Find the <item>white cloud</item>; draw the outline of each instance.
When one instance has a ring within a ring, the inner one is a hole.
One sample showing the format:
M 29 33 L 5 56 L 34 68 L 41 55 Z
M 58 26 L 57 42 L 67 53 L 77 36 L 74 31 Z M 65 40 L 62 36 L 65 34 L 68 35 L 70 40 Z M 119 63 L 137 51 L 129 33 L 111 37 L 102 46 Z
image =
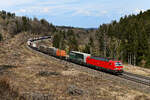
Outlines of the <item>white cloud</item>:
M 27 12 L 25 9 L 21 9 L 19 10 L 17 11 L 23 13 Z
M 23 4 L 30 3 L 36 0 L 0 0 L 1 4 L 0 2 L 0 7 L 1 7 L 5 8 L 14 6 Z
M 11 11 L 16 13 L 20 15 L 23 14 L 33 14 L 38 16 L 40 14 L 45 14 L 49 15 L 58 16 L 66 13 L 70 15 L 71 16 L 79 16 L 77 15 L 84 16 L 99 16 L 107 14 L 107 11 L 103 9 L 103 6 L 99 4 L 93 3 L 92 4 L 88 3 L 81 3 L 81 1 L 79 0 L 47 0 L 43 1 L 35 0 L 4 0 L 0 0 L 1 1 L 0 6 L 1 10 L 3 8 L 9 8 L 10 10 Z
M 38 6 L 40 7 L 34 6 L 30 7 L 26 7 L 22 9 L 16 10 L 14 12 L 19 14 L 22 13 L 36 14 L 38 15 L 41 14 L 48 14 L 46 15 L 52 14 L 50 15 L 55 14 L 57 13 L 58 14 L 61 12 L 58 11 L 56 11 L 62 7 L 57 6 L 47 7 L 40 6 L 42 7 Z
M 50 12 L 49 11 L 49 8 L 45 8 L 47 7 L 43 8 L 43 12 L 46 13 Z
M 76 15 L 85 16 L 102 16 L 108 14 L 108 13 L 109 12 L 102 7 L 97 5 L 99 4 L 94 4 L 96 5 L 88 5 L 74 8 L 74 14 L 73 12 L 72 16 L 78 16 Z
M 79 15 L 90 16 L 91 14 L 91 12 L 87 10 L 86 11 L 83 9 L 79 9 L 75 11 L 74 12 L 72 15 L 73 16 Z
M 94 9 L 90 7 L 84 7 L 74 6 L 74 7 L 70 5 L 59 5 L 55 6 L 50 6 L 44 7 L 46 6 L 42 7 L 44 6 L 39 7 L 35 6 L 36 7 L 26 7 L 26 8 L 15 11 L 17 13 L 35 13 L 33 14 L 37 13 L 37 15 L 40 14 L 46 14 L 55 16 L 64 15 L 66 13 L 72 16 L 99 16 L 106 15 L 108 12 L 106 10 L 102 10 L 102 11 L 98 9 Z
M 105 10 L 101 11 L 102 14 L 106 14 L 109 13 Z
M 144 9 L 141 9 L 137 8 L 133 11 L 136 13 L 140 13 L 140 11 L 144 12 Z
M 47 1 L 37 2 L 38 5 L 49 5 L 47 4 L 52 5 L 57 5 L 70 3 L 79 2 L 81 0 L 51 0 Z
M 104 10 L 102 11 L 98 10 L 94 10 L 84 9 L 79 9 L 75 11 L 72 15 L 73 16 L 79 16 L 77 15 L 84 16 L 102 16 L 107 14 L 108 12 Z

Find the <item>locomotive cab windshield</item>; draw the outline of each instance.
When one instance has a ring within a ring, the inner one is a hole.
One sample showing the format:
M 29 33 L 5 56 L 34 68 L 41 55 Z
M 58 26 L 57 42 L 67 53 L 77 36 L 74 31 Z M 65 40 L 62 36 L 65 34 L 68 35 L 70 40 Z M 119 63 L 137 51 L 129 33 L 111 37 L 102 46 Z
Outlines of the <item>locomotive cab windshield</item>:
M 116 61 L 115 66 L 122 66 L 122 63 L 121 62 L 117 62 Z

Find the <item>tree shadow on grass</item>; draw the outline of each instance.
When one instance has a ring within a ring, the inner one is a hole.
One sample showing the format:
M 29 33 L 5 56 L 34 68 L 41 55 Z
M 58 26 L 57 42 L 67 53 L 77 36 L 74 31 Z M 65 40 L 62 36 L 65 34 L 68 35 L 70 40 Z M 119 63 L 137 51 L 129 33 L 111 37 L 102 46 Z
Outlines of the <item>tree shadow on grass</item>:
M 17 68 L 17 66 L 9 65 L 0 65 L 0 73 L 2 73 L 8 69 L 15 68 Z

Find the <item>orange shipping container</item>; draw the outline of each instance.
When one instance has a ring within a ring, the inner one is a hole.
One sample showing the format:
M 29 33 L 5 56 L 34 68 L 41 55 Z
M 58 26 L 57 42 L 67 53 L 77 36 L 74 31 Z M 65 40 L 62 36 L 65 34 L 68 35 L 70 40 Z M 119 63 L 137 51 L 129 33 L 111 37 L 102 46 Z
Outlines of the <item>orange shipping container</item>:
M 56 56 L 60 56 L 65 57 L 66 55 L 66 51 L 62 50 L 59 50 L 59 48 L 56 52 Z

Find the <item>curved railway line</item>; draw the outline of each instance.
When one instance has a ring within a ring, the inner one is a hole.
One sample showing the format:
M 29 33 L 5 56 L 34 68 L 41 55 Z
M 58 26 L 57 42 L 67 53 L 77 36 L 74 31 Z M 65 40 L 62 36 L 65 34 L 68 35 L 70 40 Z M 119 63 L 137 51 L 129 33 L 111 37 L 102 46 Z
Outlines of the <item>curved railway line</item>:
M 118 75 L 118 77 L 131 81 L 141 84 L 145 85 L 150 87 L 150 77 L 148 77 L 144 76 L 131 73 L 127 72 L 125 72 L 121 75 Z M 49 38 L 51 39 L 51 37 L 43 37 L 45 38 L 39 37 L 41 38 L 31 39 L 30 40 L 30 41 L 35 42 L 46 39 L 50 39 Z M 32 47 L 27 45 L 28 47 L 35 51 L 37 51 L 34 47 L 33 49 Z M 39 51 L 38 51 L 38 52 L 43 53 Z M 46 55 L 47 55 L 47 54 L 46 53 Z M 58 58 L 57 57 L 57 59 L 58 59 Z

